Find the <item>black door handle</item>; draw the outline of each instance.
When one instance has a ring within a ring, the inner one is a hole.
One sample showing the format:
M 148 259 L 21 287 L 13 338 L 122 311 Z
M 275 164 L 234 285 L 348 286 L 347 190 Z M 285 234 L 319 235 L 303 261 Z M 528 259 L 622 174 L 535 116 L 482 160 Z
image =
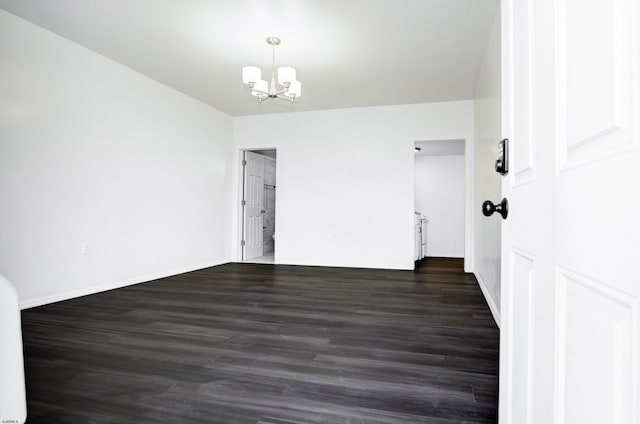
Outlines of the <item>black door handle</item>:
M 482 203 L 482 211 L 484 216 L 491 216 L 494 212 L 498 212 L 502 217 L 504 219 L 506 219 L 508 215 L 508 200 L 504 197 L 501 202 L 497 205 L 488 200 Z

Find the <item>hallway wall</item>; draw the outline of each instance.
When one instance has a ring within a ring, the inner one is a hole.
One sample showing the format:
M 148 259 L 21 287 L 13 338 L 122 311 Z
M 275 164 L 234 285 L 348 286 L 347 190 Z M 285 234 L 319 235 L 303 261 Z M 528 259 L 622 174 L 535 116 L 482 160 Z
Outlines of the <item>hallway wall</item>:
M 474 212 L 476 225 L 475 230 L 475 247 L 476 257 L 474 271 L 498 325 L 500 312 L 501 246 L 501 220 L 498 216 L 484 217 L 481 212 L 481 205 L 484 200 L 500 201 L 502 176 L 495 172 L 494 165 L 497 154 L 498 143 L 501 139 L 501 67 L 500 44 L 500 12 L 498 9 L 480 73 L 476 84 L 474 106 L 474 130 L 475 138 L 474 161 L 474 179 L 476 183 Z

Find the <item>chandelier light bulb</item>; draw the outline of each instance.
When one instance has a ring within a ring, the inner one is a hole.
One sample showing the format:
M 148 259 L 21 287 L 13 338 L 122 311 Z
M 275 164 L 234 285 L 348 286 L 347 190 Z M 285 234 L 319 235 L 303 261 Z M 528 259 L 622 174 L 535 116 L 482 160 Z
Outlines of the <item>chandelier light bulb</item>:
M 299 98 L 301 95 L 301 83 L 298 81 L 293 81 L 288 88 L 286 92 L 287 95 L 293 98 Z
M 278 83 L 283 86 L 287 87 L 296 80 L 296 72 L 295 68 L 289 67 L 280 67 L 278 70 Z
M 245 66 L 242 68 L 243 82 L 249 85 L 254 84 L 261 80 L 261 69 L 257 67 L 253 66 Z
M 267 95 L 269 90 L 269 86 L 267 81 L 263 80 L 258 80 L 260 81 L 255 82 L 255 84 L 252 88 L 252 94 L 259 97 L 261 94 Z

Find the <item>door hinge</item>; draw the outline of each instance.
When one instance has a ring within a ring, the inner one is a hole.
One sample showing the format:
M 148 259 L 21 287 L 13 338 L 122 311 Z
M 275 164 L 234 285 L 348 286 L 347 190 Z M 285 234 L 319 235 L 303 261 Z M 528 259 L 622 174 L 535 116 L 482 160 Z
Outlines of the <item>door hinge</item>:
M 247 161 L 245 160 L 242 161 L 242 166 L 246 166 L 247 165 Z
M 245 246 L 246 243 L 245 240 L 241 240 L 241 246 Z
M 241 202 L 241 206 L 246 206 L 246 200 L 242 200 Z

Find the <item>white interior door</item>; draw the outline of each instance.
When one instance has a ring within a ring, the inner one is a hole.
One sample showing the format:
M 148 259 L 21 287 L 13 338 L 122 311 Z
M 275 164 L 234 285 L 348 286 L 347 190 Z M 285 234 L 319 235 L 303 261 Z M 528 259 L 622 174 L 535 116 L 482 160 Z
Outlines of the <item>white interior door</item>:
M 263 256 L 263 244 L 264 182 L 264 157 L 255 153 L 246 151 L 243 164 L 244 168 L 244 195 L 243 250 L 243 260 L 248 260 Z
M 500 398 L 500 422 L 517 424 L 538 423 L 605 424 L 640 423 L 638 414 L 640 378 L 638 342 L 640 326 L 638 303 L 640 296 L 640 174 L 639 103 L 640 71 L 638 67 L 640 8 L 637 0 L 502 0 L 503 76 L 503 136 L 510 139 L 511 169 L 503 181 L 503 194 L 509 201 L 509 216 L 503 223 Z

